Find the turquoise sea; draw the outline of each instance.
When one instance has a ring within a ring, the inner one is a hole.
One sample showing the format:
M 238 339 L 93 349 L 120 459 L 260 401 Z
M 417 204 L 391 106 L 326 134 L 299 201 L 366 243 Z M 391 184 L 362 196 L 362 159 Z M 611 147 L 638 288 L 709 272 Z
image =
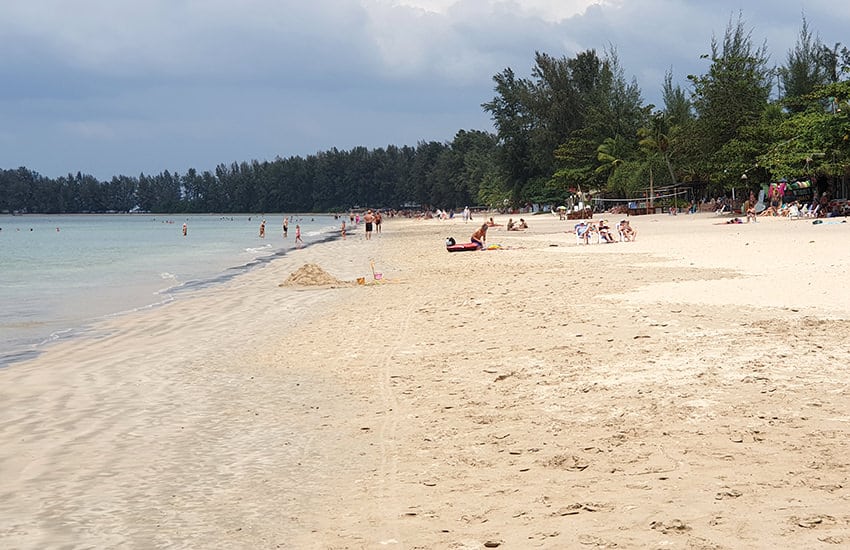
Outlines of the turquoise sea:
M 300 223 L 305 246 L 336 237 L 339 223 L 333 216 L 304 214 L 291 215 L 287 239 L 283 237 L 282 226 L 284 215 L 133 215 L 0 215 L 0 367 L 36 354 L 45 343 L 76 334 L 97 319 L 178 299 L 182 293 L 216 284 L 294 249 L 295 225 Z M 266 219 L 266 238 L 259 237 L 259 225 Z M 187 234 L 183 237 L 182 226 L 187 225 Z

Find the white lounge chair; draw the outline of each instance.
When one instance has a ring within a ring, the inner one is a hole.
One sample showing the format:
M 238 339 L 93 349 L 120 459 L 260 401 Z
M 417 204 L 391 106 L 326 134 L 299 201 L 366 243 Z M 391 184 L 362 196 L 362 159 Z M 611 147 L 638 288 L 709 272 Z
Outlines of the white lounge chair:
M 574 229 L 576 237 L 577 244 L 591 244 L 595 237 L 596 244 L 600 243 L 600 235 L 594 224 L 581 222 L 583 223 L 576 224 Z
M 799 208 L 796 203 L 792 203 L 788 210 L 788 219 L 801 219 L 801 213 Z

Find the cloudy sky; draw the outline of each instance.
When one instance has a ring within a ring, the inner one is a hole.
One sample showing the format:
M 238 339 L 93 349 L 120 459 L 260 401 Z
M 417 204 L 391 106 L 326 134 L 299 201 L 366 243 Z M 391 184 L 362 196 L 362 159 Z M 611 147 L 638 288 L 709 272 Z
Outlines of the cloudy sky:
M 116 175 L 214 169 L 217 164 L 310 154 L 335 147 L 413 145 L 422 140 L 450 141 L 458 129 L 492 130 L 492 123 L 479 105 L 493 98 L 492 76 L 509 66 L 520 76 L 529 77 L 535 51 L 570 57 L 583 50 L 616 47 L 627 78 L 637 78 L 647 102 L 657 103 L 665 71 L 672 68 L 674 79 L 687 88 L 686 74 L 706 72 L 707 62 L 698 58 L 741 12 L 756 45 L 766 41 L 773 63 L 782 64 L 797 39 L 804 13 L 810 27 L 826 44 L 849 43 L 850 7 L 834 0 L 749 1 L 659 0 L 0 0 L 0 169 L 26 167 L 50 178 L 81 171 L 104 180 Z

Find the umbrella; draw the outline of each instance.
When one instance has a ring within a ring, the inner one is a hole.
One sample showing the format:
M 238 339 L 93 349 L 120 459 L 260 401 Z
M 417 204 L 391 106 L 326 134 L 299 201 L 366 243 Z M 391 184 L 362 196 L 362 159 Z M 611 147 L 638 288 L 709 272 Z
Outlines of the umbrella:
M 562 205 L 558 207 L 558 210 L 567 210 L 567 207 Z

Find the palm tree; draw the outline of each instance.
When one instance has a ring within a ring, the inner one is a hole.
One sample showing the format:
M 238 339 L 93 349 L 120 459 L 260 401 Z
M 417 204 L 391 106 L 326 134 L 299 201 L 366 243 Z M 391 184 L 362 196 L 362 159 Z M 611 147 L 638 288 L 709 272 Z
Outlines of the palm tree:
M 597 147 L 597 159 L 600 164 L 595 170 L 595 173 L 600 174 L 608 173 L 608 180 L 618 167 L 622 165 L 625 159 L 623 158 L 624 154 L 627 150 L 627 145 L 624 139 L 619 135 L 614 138 L 608 137 Z
M 668 136 L 669 131 L 667 127 L 666 119 L 662 113 L 656 113 L 650 120 L 650 128 L 645 127 L 638 130 L 638 135 L 640 139 L 639 145 L 649 158 L 660 156 L 667 167 L 672 182 L 675 186 L 676 180 L 675 175 L 670 158 L 670 139 Z

